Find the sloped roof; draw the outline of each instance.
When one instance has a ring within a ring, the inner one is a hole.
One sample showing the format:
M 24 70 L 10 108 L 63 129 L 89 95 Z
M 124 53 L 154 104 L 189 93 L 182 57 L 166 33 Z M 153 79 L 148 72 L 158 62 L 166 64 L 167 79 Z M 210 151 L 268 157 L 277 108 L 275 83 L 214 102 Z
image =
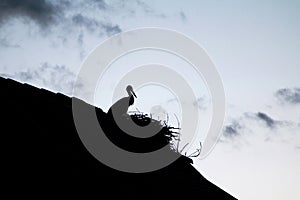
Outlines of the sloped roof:
M 97 188 L 97 193 L 103 195 L 109 195 L 113 197 L 126 197 L 143 199 L 146 194 L 147 198 L 152 197 L 156 199 L 163 197 L 174 198 L 183 197 L 187 198 L 194 197 L 201 199 L 236 199 L 207 180 L 192 166 L 189 159 L 179 159 L 169 166 L 157 171 L 140 174 L 127 173 L 118 171 L 110 168 L 96 160 L 86 149 L 80 140 L 73 122 L 72 109 L 72 98 L 59 93 L 55 93 L 34 87 L 27 84 L 23 84 L 13 80 L 0 77 L 1 101 L 1 125 L 2 147 L 4 147 L 4 156 L 2 159 L 2 165 L 6 166 L 7 181 L 13 181 L 12 187 L 17 191 L 21 188 L 26 188 L 34 193 L 37 188 L 43 188 L 50 192 L 55 193 L 58 185 L 62 185 L 75 186 L 81 188 L 92 185 Z

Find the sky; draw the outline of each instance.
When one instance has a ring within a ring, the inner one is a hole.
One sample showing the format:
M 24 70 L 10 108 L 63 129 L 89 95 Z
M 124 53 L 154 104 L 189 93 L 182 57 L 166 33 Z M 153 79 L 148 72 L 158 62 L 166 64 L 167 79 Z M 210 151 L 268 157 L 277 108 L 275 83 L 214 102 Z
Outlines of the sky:
M 226 115 L 221 138 L 209 156 L 202 160 L 194 158 L 194 167 L 208 179 L 231 194 L 240 199 L 300 199 L 300 193 L 297 187 L 300 183 L 300 63 L 299 55 L 300 51 L 300 2 L 295 0 L 280 1 L 268 0 L 236 1 L 232 0 L 216 1 L 186 1 L 156 0 L 150 1 L 134 0 L 130 1 L 120 0 L 88 0 L 84 1 L 74 0 L 22 0 L 0 0 L 0 75 L 31 84 L 35 86 L 71 96 L 76 77 L 84 60 L 95 47 L 113 35 L 138 28 L 147 27 L 159 27 L 177 31 L 191 38 L 203 47 L 215 65 L 223 82 L 226 98 Z M 100 88 L 95 96 L 96 104 L 106 111 L 111 103 L 112 98 L 100 98 L 104 95 L 112 95 L 110 92 L 118 80 L 130 67 L 150 63 L 159 63 L 171 66 L 177 71 L 182 66 L 190 67 L 177 57 L 164 52 L 146 50 L 133 53 L 116 61 L 101 81 L 106 82 L 107 88 Z M 175 115 L 181 116 L 181 107 L 172 91 L 162 87 L 150 85 L 136 89 L 139 101 L 131 108 L 154 113 L 156 117 L 165 118 L 167 113 L 170 117 L 170 123 L 176 123 Z M 200 112 L 199 141 L 204 138 L 211 116 L 211 98 L 201 77 L 194 77 L 192 70 L 179 72 L 189 81 L 195 91 L 197 97 L 196 101 L 187 102 Z M 148 91 L 165 95 L 157 95 L 153 98 L 147 98 Z M 124 65 L 123 71 L 118 69 Z

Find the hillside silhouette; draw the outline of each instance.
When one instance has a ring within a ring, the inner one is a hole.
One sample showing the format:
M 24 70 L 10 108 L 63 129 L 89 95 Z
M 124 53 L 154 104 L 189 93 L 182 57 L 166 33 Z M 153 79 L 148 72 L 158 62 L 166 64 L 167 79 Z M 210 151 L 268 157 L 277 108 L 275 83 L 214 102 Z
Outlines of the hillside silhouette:
M 163 169 L 146 173 L 127 173 L 115 170 L 103 164 L 94 158 L 83 145 L 76 131 L 72 114 L 72 98 L 59 93 L 55 93 L 12 80 L 0 77 L 1 101 L 1 130 L 3 155 L 1 161 L 6 176 L 2 179 L 5 186 L 1 189 L 20 192 L 25 189 L 26 193 L 20 193 L 25 197 L 42 191 L 46 194 L 57 194 L 61 191 L 65 191 L 71 186 L 70 194 L 75 194 L 80 191 L 86 191 L 97 195 L 100 199 L 106 195 L 110 198 L 141 199 L 147 198 L 160 199 L 164 197 L 170 199 L 186 198 L 209 199 L 236 199 L 203 177 L 192 165 L 192 159 L 182 156 L 173 163 Z M 159 123 L 143 115 L 138 114 L 126 116 L 143 126 L 151 123 L 162 131 L 150 138 L 135 138 L 124 133 L 116 127 L 110 117 L 99 108 L 95 108 L 98 120 L 105 133 L 110 140 L 121 148 L 134 152 L 146 152 L 153 151 L 169 144 L 174 135 L 167 126 L 157 127 Z M 75 100 L 92 107 L 79 99 Z

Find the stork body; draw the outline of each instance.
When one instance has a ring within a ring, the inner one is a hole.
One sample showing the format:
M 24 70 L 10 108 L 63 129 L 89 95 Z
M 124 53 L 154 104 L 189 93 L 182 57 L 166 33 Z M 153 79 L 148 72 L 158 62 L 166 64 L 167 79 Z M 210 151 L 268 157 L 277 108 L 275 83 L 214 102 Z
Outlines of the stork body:
M 108 114 L 112 115 L 111 114 L 120 116 L 127 113 L 129 106 L 133 105 L 134 103 L 134 98 L 136 98 L 136 96 L 133 90 L 132 86 L 128 85 L 126 89 L 127 93 L 128 93 L 128 97 L 125 97 L 119 100 L 112 105 L 109 110 L 108 113 Z

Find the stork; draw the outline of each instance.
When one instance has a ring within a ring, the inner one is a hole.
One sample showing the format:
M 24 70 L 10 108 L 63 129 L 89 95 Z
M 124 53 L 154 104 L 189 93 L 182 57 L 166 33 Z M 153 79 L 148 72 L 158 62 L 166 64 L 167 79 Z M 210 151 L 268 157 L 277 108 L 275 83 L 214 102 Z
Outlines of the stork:
M 127 94 L 128 92 L 128 97 L 124 97 L 119 100 L 111 106 L 108 112 L 108 114 L 113 115 L 111 114 L 120 116 L 127 113 L 129 106 L 133 105 L 134 101 L 134 97 L 137 98 L 136 94 L 134 93 L 133 88 L 131 85 L 128 85 L 126 88 Z

